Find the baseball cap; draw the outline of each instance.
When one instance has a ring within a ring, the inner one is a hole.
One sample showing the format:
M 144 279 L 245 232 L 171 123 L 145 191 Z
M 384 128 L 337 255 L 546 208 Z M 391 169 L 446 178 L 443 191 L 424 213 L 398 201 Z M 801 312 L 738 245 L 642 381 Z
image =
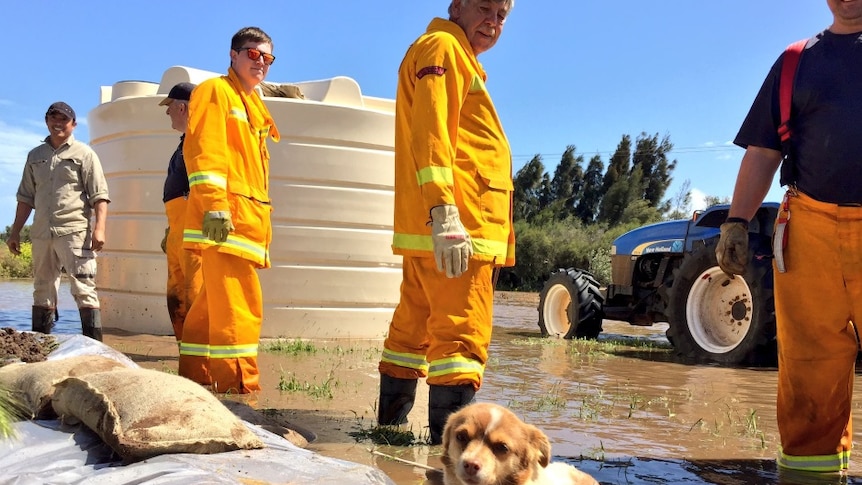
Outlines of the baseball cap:
M 159 106 L 169 105 L 173 100 L 181 100 L 186 101 L 190 100 L 191 93 L 195 86 L 194 84 L 187 82 L 180 82 L 171 88 L 167 97 L 160 102 Z
M 74 111 L 67 103 L 60 101 L 54 103 L 50 105 L 46 113 L 46 117 L 55 113 L 59 113 L 66 116 L 70 119 L 74 121 L 76 120 L 76 116 Z

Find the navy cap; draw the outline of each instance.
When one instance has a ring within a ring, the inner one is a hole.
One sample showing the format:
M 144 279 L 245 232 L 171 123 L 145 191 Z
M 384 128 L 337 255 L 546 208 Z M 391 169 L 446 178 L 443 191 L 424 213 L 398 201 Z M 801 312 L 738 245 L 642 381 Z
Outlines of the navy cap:
M 56 113 L 62 114 L 74 121 L 76 120 L 76 116 L 74 111 L 67 103 L 63 102 L 56 102 L 50 105 L 46 113 L 46 117 Z
M 172 87 L 167 97 L 159 103 L 160 106 L 169 105 L 172 101 L 176 100 L 189 101 L 192 91 L 195 87 L 194 84 L 187 82 L 181 82 Z

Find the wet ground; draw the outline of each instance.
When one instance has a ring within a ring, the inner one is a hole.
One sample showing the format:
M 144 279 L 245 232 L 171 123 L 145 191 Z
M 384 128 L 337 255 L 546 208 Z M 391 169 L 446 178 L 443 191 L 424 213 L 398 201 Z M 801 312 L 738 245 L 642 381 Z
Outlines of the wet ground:
M 730 368 L 674 361 L 664 337 L 665 326 L 639 327 L 607 320 L 597 342 L 578 342 L 539 338 L 535 294 L 499 293 L 495 305 L 495 329 L 484 384 L 476 399 L 507 405 L 521 417 L 545 431 L 551 439 L 555 460 L 565 460 L 594 475 L 602 484 L 818 484 L 841 483 L 862 484 L 862 458 L 857 454 L 847 477 L 780 476 L 773 465 L 778 446 L 775 407 L 776 371 L 772 368 Z M 262 342 L 267 349 L 260 356 L 263 392 L 249 403 L 270 418 L 316 436 L 307 447 L 325 455 L 380 467 L 398 484 L 424 484 L 426 467 L 439 468 L 439 446 L 379 446 L 353 437 L 374 428 L 380 342 L 357 341 L 313 342 L 301 346 L 281 342 Z M 172 338 L 107 331 L 104 341 L 146 367 L 176 373 L 176 344 Z M 28 282 L 0 282 L 0 327 L 29 328 L 30 310 Z M 409 418 L 415 434 L 424 435 L 427 422 L 427 386 L 420 385 L 416 404 Z M 60 333 L 80 332 L 76 310 L 61 306 Z M 854 401 L 855 429 L 861 430 L 862 391 L 857 388 Z M 859 443 L 862 436 L 857 430 L 854 442 Z

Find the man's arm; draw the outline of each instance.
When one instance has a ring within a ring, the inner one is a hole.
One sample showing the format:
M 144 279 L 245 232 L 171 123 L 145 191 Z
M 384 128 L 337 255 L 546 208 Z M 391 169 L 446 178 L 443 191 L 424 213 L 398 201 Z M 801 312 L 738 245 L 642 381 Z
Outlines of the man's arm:
M 16 213 L 14 221 L 12 225 L 9 237 L 7 241 L 7 246 L 12 253 L 16 255 L 20 255 L 20 232 L 30 215 L 33 208 L 29 205 L 19 201 L 16 208 Z
M 92 235 L 91 248 L 94 251 L 99 251 L 104 248 L 105 238 L 105 227 L 107 215 L 107 210 L 108 202 L 105 200 L 99 200 L 94 204 L 95 221 Z
M 742 160 L 736 181 L 728 217 L 733 218 L 741 218 L 749 221 L 753 218 L 766 196 L 773 181 L 776 172 L 782 161 L 781 151 L 761 147 L 749 146 L 746 150 Z

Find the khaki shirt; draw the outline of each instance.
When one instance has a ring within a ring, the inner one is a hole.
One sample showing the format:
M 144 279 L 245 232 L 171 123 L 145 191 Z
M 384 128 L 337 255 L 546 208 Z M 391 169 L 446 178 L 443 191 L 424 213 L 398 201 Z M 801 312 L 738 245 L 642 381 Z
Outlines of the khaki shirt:
M 87 144 L 76 140 L 71 135 L 67 142 L 55 150 L 49 143 L 49 137 L 40 145 L 29 152 L 21 181 L 17 193 L 17 201 L 33 207 L 35 212 L 31 229 L 31 239 L 47 239 L 53 236 L 60 236 L 89 229 L 93 206 L 99 201 L 110 202 L 107 183 L 98 156 Z

